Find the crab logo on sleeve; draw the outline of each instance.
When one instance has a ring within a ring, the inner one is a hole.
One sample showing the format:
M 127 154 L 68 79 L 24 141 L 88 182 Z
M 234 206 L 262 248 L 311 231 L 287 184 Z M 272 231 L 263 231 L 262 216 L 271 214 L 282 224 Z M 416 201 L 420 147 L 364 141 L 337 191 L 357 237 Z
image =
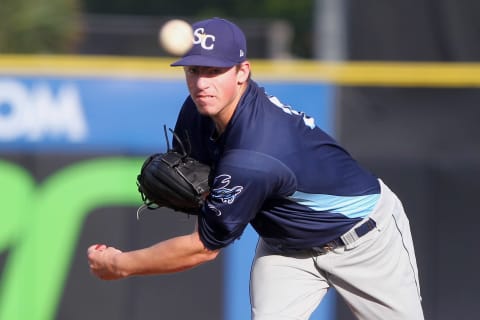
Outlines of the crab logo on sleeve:
M 237 196 L 242 192 L 244 186 L 235 186 L 228 188 L 230 184 L 231 180 L 231 176 L 226 174 L 222 174 L 215 178 L 214 185 L 218 184 L 221 186 L 214 188 L 211 192 L 211 197 L 219 200 L 223 203 L 232 204 Z

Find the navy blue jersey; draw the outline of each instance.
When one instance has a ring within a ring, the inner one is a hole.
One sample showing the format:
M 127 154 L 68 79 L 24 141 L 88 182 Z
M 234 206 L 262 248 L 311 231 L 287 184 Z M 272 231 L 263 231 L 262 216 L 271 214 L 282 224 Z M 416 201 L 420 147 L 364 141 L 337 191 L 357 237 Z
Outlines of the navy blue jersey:
M 283 104 L 276 98 L 268 95 L 255 82 L 251 81 L 224 133 L 217 138 L 213 120 L 199 114 L 191 98 L 187 98 L 178 116 L 175 131 L 183 140 L 188 136 L 192 157 L 212 166 L 211 191 L 199 217 L 198 226 L 201 239 L 207 248 L 214 249 L 225 247 L 240 236 L 249 223 L 267 243 L 282 249 L 303 249 L 322 245 L 339 237 L 372 211 L 379 197 L 380 187 L 376 177 L 364 169 L 331 137 L 315 125 L 314 119 Z

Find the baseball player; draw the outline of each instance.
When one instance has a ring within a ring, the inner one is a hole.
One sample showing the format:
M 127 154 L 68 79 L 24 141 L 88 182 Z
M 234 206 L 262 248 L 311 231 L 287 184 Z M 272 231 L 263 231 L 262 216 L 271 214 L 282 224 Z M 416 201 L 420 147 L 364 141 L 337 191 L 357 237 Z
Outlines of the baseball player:
M 175 129 L 179 136 L 186 133 L 191 147 L 191 156 L 211 166 L 212 176 L 210 192 L 198 216 L 197 228 L 192 234 L 173 238 L 144 249 L 126 252 L 104 245 L 87 249 L 91 271 L 102 279 L 116 279 L 138 274 L 163 274 L 188 269 L 215 258 L 221 249 L 238 239 L 249 223 L 257 231 L 259 238 L 251 273 L 251 294 L 252 320 L 308 319 L 330 288 L 335 288 L 358 319 L 411 320 L 423 319 L 418 273 L 409 223 L 400 201 L 385 183 L 363 168 L 334 139 L 315 125 L 315 120 L 270 96 L 251 78 L 245 36 L 235 24 L 219 17 L 194 23 L 194 47 L 172 66 L 183 66 L 189 93 L 179 113 Z

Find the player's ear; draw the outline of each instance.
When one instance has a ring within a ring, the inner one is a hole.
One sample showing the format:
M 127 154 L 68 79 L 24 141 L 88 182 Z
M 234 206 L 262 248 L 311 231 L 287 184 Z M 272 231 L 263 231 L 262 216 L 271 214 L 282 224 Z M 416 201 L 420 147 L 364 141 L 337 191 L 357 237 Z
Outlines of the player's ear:
M 250 75 L 250 63 L 247 61 L 245 61 L 237 65 L 237 80 L 238 84 L 242 84 L 244 83 L 249 79 Z

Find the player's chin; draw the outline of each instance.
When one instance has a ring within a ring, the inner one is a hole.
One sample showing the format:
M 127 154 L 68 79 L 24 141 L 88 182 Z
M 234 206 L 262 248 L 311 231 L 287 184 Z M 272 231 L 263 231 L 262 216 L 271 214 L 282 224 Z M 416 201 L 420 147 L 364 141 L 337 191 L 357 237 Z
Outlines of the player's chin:
M 201 115 L 208 116 L 214 116 L 217 112 L 217 108 L 214 106 L 208 103 L 205 103 L 205 101 L 198 101 L 198 102 L 194 100 L 197 110 Z

